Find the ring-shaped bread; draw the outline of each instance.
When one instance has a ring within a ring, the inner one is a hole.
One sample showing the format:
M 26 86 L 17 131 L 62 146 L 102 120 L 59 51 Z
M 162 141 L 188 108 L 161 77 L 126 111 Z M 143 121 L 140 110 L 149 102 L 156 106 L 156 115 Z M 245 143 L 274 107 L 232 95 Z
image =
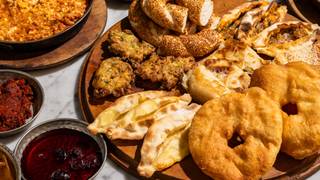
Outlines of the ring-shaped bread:
M 320 148 L 320 75 L 316 68 L 314 68 L 310 65 L 300 62 L 293 62 L 286 65 L 277 65 L 273 64 L 264 66 L 254 72 L 252 78 L 250 86 L 256 86 L 265 90 L 274 101 L 278 102 L 283 111 L 283 120 L 284 124 L 283 129 L 283 142 L 280 150 L 297 159 L 302 159 L 318 152 Z
M 232 93 L 216 99 L 211 100 L 204 104 L 196 114 L 191 125 L 189 135 L 189 149 L 195 162 L 202 171 L 209 176 L 215 179 L 231 180 L 236 179 L 258 179 L 272 167 L 275 161 L 281 145 L 282 127 L 282 122 L 281 111 L 276 102 L 269 98 L 265 91 L 260 88 L 251 88 L 243 94 L 241 93 Z M 242 139 L 243 143 L 236 146 L 230 144 L 230 140 L 237 136 Z
M 190 56 L 197 57 L 204 57 L 212 52 L 217 49 L 222 39 L 220 34 L 214 30 L 208 29 L 210 28 L 203 29 L 199 32 L 193 34 L 194 28 L 193 24 L 186 25 L 186 32 L 193 32 L 178 35 L 171 32 L 166 28 L 160 26 L 150 19 L 148 17 L 143 11 L 140 5 L 140 0 L 135 0 L 130 4 L 129 15 L 129 20 L 131 25 L 133 29 L 137 34 L 140 38 L 150 43 L 158 48 L 158 54 L 166 56 L 186 57 Z

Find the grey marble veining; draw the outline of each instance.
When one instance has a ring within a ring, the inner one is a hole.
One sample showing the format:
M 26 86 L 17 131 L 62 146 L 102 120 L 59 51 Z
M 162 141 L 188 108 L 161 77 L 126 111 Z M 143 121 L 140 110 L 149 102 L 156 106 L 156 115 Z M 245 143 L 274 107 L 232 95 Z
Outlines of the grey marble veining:
M 29 72 L 37 78 L 43 86 L 45 91 L 45 102 L 42 111 L 34 123 L 33 126 L 47 120 L 58 118 L 81 118 L 81 114 L 77 96 L 77 83 L 81 66 L 87 54 L 86 54 L 78 58 L 73 61 L 58 67 L 52 69 Z M 96 179 L 101 180 L 134 180 L 135 178 L 120 168 L 108 159 L 105 166 Z M 108 3 L 108 18 L 106 30 L 121 19 L 127 16 L 128 3 L 123 3 L 119 0 L 110 0 Z M 0 139 L 0 142 L 6 144 L 11 149 L 13 150 L 19 138 L 24 133 L 5 139 Z M 315 180 L 320 179 L 320 172 L 308 179 Z

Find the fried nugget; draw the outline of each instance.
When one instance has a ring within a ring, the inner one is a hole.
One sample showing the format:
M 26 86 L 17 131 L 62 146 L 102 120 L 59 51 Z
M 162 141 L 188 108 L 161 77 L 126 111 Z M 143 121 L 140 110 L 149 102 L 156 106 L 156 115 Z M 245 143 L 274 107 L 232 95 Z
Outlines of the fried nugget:
M 119 30 L 114 30 L 110 32 L 108 40 L 107 40 L 109 44 L 108 49 L 113 53 L 129 61 L 134 67 L 138 64 L 142 62 L 144 58 L 148 56 L 155 51 L 155 47 L 148 43 L 144 41 L 140 41 L 130 30 L 118 31 Z
M 144 62 L 137 68 L 136 72 L 141 78 L 145 80 L 149 80 L 154 83 L 159 82 L 161 83 L 161 89 L 168 89 L 168 90 L 172 89 L 176 87 L 178 82 L 180 81 L 184 73 L 191 69 L 195 65 L 195 61 L 193 57 L 181 58 L 183 57 L 175 57 L 171 56 L 161 57 L 155 54 L 153 54 L 150 58 L 150 59 Z
M 118 97 L 124 95 L 131 88 L 135 78 L 132 67 L 127 63 L 120 60 L 122 59 L 115 57 L 102 61 L 99 67 L 95 73 L 92 85 L 94 88 L 94 96 L 98 98 L 105 97 L 112 94 L 116 97 Z

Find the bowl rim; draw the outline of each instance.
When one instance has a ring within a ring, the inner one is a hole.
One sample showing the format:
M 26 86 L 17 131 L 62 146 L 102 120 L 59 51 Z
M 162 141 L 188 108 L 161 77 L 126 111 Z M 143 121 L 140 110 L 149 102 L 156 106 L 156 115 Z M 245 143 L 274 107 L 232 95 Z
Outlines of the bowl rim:
M 37 84 L 35 85 L 39 88 L 40 92 L 40 97 L 41 95 L 42 99 L 39 110 L 37 113 L 33 114 L 32 118 L 24 124 L 22 126 L 6 131 L 4 131 L 0 132 L 0 135 L 4 135 L 12 133 L 16 131 L 22 130 L 23 129 L 28 126 L 35 121 L 35 120 L 41 112 L 43 108 L 44 100 L 45 102 L 45 97 L 44 90 L 41 84 L 36 78 L 29 74 L 25 72 L 16 70 L 8 69 L 0 69 L 0 73 L 3 72 L 11 73 L 20 75 L 25 76 L 32 80 Z M 1 74 L 0 76 L 1 78 Z M 1 140 L 1 136 L 0 138 Z
M 4 40 L 0 40 L 0 44 L 7 45 L 20 45 L 29 44 L 38 43 L 50 40 L 59 36 L 63 34 L 72 29 L 82 22 L 89 14 L 91 11 L 93 3 L 94 0 L 86 0 L 86 1 L 88 5 L 86 8 L 86 10 L 82 17 L 77 20 L 73 25 L 68 27 L 62 31 L 47 37 L 41 39 L 26 41 L 18 41 Z
M 72 121 L 72 122 L 81 124 L 87 126 L 90 124 L 80 119 L 72 118 L 55 118 L 53 119 L 47 120 L 29 129 L 24 135 L 20 137 L 15 146 L 13 153 L 14 154 L 17 159 L 19 167 L 20 167 L 21 170 L 21 159 L 18 159 L 16 156 L 16 154 L 18 150 L 19 145 L 20 145 L 22 140 L 30 133 L 41 126 L 46 125 L 59 121 Z M 102 150 L 106 153 L 103 154 L 101 166 L 100 167 L 88 180 L 92 180 L 100 173 L 104 166 L 106 162 L 107 158 L 108 151 L 106 143 L 102 135 L 100 134 L 94 135 L 90 133 L 80 132 L 85 134 L 88 136 L 97 143 L 94 137 L 95 137 L 99 139 L 103 142 L 103 150 L 99 145 L 100 150 Z M 25 179 L 23 175 L 22 169 L 21 171 L 21 179 Z M 61 129 L 59 126 L 57 129 Z M 40 134 L 47 133 L 45 132 L 44 132 Z M 28 143 L 29 144 L 33 139 Z M 48 132 L 52 130 L 47 131 Z
M 12 164 L 13 166 L 16 178 L 17 179 L 21 179 L 22 173 L 21 168 L 18 161 L 16 156 L 14 155 L 13 151 L 8 148 L 5 144 L 0 143 L 0 151 L 4 152 L 7 157 Z

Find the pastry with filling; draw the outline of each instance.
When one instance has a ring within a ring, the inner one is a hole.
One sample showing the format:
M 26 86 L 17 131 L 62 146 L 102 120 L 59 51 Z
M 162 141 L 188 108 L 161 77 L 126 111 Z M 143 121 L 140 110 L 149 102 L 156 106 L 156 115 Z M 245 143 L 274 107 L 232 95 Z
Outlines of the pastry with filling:
M 201 106 L 196 104 L 191 104 L 191 105 L 180 108 L 168 114 L 157 121 L 150 127 L 145 137 L 144 142 L 141 149 L 141 161 L 138 166 L 137 170 L 141 176 L 151 177 L 155 171 L 160 171 L 167 168 L 171 166 L 175 163 L 180 161 L 189 154 L 188 141 L 188 137 L 189 129 L 192 120 L 195 114 Z
M 95 134 L 100 133 L 106 133 L 106 131 L 109 125 L 116 121 L 122 116 L 143 102 L 152 99 L 163 97 L 177 95 L 173 92 L 163 91 L 144 91 L 142 92 L 134 93 L 132 94 L 123 96 L 119 98 L 114 102 L 107 108 L 100 113 L 94 121 L 94 122 L 89 125 L 88 128 L 89 129 L 91 133 Z
M 225 39 L 238 39 L 245 42 L 249 44 L 255 39 L 257 34 L 261 32 L 264 29 L 275 23 L 280 22 L 283 20 L 287 12 L 286 6 L 282 6 L 273 1 L 271 3 L 267 1 L 261 0 L 263 1 L 256 1 L 244 3 L 223 16 L 222 17 L 218 26 L 217 25 L 217 30 L 223 35 Z
M 267 62 L 265 61 L 256 54 L 256 52 L 247 45 L 242 42 L 231 40 L 227 42 L 216 51 L 212 54 L 206 58 L 200 61 L 195 68 L 187 73 L 183 78 L 183 85 L 191 95 L 196 102 L 203 103 L 211 99 L 216 98 L 234 91 L 240 92 L 248 88 L 250 81 L 250 74 L 256 69 L 257 69 Z
M 257 52 L 274 58 L 274 61 L 279 64 L 286 64 L 290 62 L 303 61 L 309 64 L 317 65 L 320 64 L 319 38 L 320 34 L 320 28 L 318 25 L 297 21 L 291 21 L 289 22 L 277 23 L 264 30 L 259 34 L 257 39 L 254 41 L 253 45 Z

